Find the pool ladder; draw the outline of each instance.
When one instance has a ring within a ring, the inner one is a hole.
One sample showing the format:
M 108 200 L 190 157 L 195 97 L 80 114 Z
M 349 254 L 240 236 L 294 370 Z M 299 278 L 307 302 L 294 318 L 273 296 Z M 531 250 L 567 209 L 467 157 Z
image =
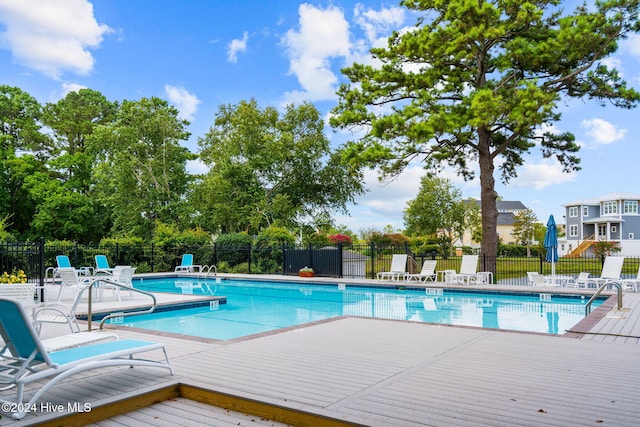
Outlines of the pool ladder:
M 585 306 L 585 316 L 591 312 L 591 306 L 593 302 L 607 287 L 611 285 L 616 287 L 617 291 L 617 298 L 618 310 L 622 310 L 622 287 L 620 283 L 616 281 L 607 281 L 600 286 L 594 294 L 588 301 Z
M 217 276 L 217 269 L 215 265 L 207 266 L 209 265 L 203 265 L 200 269 L 200 270 L 198 274 L 198 278 L 203 277 L 206 279 L 209 275 Z

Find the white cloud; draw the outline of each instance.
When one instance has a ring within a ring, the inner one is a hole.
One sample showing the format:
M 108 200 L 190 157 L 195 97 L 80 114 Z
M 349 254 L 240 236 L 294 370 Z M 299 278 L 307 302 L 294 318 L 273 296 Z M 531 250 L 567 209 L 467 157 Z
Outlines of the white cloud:
M 314 101 L 334 99 L 338 78 L 331 68 L 331 58 L 348 56 L 351 48 L 349 26 L 342 11 L 333 5 L 323 9 L 307 4 L 301 4 L 299 8 L 299 27 L 297 31 L 292 29 L 287 32 L 281 41 L 286 50 L 290 65 L 290 73 L 296 76 L 301 87 L 302 91 L 293 91 L 286 94 L 287 102 L 297 102 L 303 99 Z
M 591 137 L 597 144 L 609 144 L 621 139 L 623 139 L 627 131 L 626 129 L 620 129 L 606 120 L 596 118 L 596 119 L 583 120 L 581 124 L 586 130 L 587 135 Z
M 188 160 L 186 163 L 186 168 L 189 173 L 194 174 L 205 174 L 209 171 L 209 167 L 200 160 L 196 159 L 197 160 Z
M 88 49 L 98 47 L 105 35 L 112 31 L 108 26 L 97 22 L 94 17 L 92 4 L 86 0 L 63 0 L 45 2 L 36 0 L 0 0 L 0 21 L 6 29 L 0 35 L 0 47 L 11 51 L 13 58 L 19 63 L 58 80 L 63 71 L 67 70 L 80 75 L 85 75 L 92 71 L 94 64 L 94 58 Z
M 509 182 L 510 187 L 541 189 L 562 183 L 575 181 L 578 175 L 574 173 L 569 174 L 563 172 L 562 166 L 555 160 L 548 159 L 540 163 L 535 163 L 531 160 L 522 167 L 518 172 L 518 176 Z
M 238 54 L 242 52 L 246 52 L 248 39 L 248 33 L 245 31 L 242 39 L 234 39 L 229 43 L 228 48 L 228 54 L 227 58 L 229 62 L 236 63 Z
M 629 35 L 627 39 L 620 42 L 620 46 L 621 50 L 629 53 L 639 59 L 640 59 L 640 35 L 634 33 Z
M 169 99 L 169 101 L 173 103 L 179 111 L 181 117 L 187 120 L 192 121 L 197 108 L 201 101 L 193 94 L 189 93 L 186 89 L 169 85 L 165 85 L 165 91 Z
M 78 92 L 82 89 L 86 89 L 88 87 L 86 86 L 74 83 L 63 83 L 62 86 L 63 96 L 65 96 L 70 92 Z
M 399 7 L 383 8 L 379 10 L 369 9 L 365 9 L 362 4 L 357 4 L 354 10 L 355 19 L 357 24 L 364 30 L 368 41 L 371 46 L 380 47 L 386 47 L 387 38 L 393 30 L 397 29 L 404 23 L 405 17 L 405 9 Z

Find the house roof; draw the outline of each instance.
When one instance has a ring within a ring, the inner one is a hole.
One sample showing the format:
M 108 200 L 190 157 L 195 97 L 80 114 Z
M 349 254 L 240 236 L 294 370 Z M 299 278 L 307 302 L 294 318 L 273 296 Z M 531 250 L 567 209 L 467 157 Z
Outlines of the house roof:
M 499 213 L 497 219 L 497 225 L 513 225 L 515 222 L 515 216 L 513 213 L 507 212 L 502 212 L 504 213 Z
M 496 200 L 496 207 L 498 211 L 513 210 L 517 211 L 520 210 L 526 210 L 527 208 L 522 202 L 518 201 L 512 201 Z M 475 198 L 475 202 L 481 207 L 481 201 Z
M 514 201 L 496 200 L 496 207 L 498 211 L 497 225 L 505 225 L 509 226 L 514 224 L 516 220 L 515 217 L 514 212 L 522 211 L 528 209 L 522 202 L 518 201 Z M 481 201 L 476 199 L 475 202 L 481 207 Z
M 595 198 L 581 199 L 561 205 L 565 207 L 569 206 L 588 205 L 598 205 L 602 202 L 606 201 L 621 200 L 640 200 L 640 194 L 631 193 L 623 192 L 614 192 Z
M 602 217 L 598 217 L 582 221 L 585 224 L 608 223 L 618 223 L 625 222 L 625 220 L 617 216 L 606 216 Z
M 509 201 L 497 200 L 496 202 L 496 206 L 499 211 L 502 210 L 526 210 L 527 208 L 522 202 L 518 201 Z

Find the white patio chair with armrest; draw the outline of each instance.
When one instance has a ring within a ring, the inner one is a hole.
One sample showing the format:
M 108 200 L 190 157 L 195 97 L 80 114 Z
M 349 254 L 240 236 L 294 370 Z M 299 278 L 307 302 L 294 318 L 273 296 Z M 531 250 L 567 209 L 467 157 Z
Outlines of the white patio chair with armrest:
M 435 268 L 436 270 L 437 260 L 428 260 L 423 263 L 420 273 L 410 274 L 405 274 L 405 280 L 409 281 L 412 280 L 416 280 L 425 282 L 428 280 L 435 281 L 436 275 Z
M 588 272 L 580 272 L 577 277 L 572 279 L 567 280 L 565 284 L 565 287 L 572 288 L 587 288 L 588 286 L 590 273 Z
M 448 279 L 450 283 L 456 282 L 458 283 L 467 284 L 475 280 L 477 272 L 478 255 L 463 255 L 461 263 L 460 272 L 456 274 L 454 274 Z
M 12 413 L 13 419 L 22 419 L 26 414 L 25 409 L 31 408 L 49 389 L 61 381 L 75 374 L 104 367 L 119 366 L 144 366 L 168 369 L 172 375 L 172 370 L 164 344 L 135 340 L 121 340 L 88 345 L 52 352 L 48 352 L 30 322 L 26 313 L 20 303 L 11 299 L 0 298 L 0 335 L 5 343 L 0 352 L 0 384 L 4 384 L 4 389 L 16 386 L 17 391 L 15 401 L 0 400 L 18 408 L 17 412 Z M 153 351 L 160 350 L 164 353 L 164 361 L 153 360 L 134 357 L 140 353 Z M 36 382 L 41 382 L 34 395 L 25 403 L 24 392 L 25 386 Z
M 99 282 L 99 287 L 100 297 L 102 297 L 102 292 L 106 289 L 112 290 L 118 301 L 121 301 L 120 292 L 125 290 L 122 287 L 111 283 L 111 282 L 128 287 L 130 296 L 133 296 L 133 291 L 131 290 L 133 287 L 132 280 L 135 273 L 136 267 L 126 266 L 116 266 L 111 277 L 107 277 Z
M 387 279 L 394 280 L 398 280 L 406 274 L 406 267 L 408 255 L 404 254 L 394 254 L 392 258 L 391 266 L 389 271 L 379 272 L 377 274 L 377 278 L 381 280 Z
M 66 287 L 69 287 L 73 289 L 75 293 L 74 298 L 77 296 L 80 290 L 86 287 L 91 283 L 92 279 L 88 278 L 80 278 L 73 267 L 66 268 L 59 268 L 58 271 L 61 280 L 60 289 L 58 297 L 57 302 L 61 302 L 62 295 Z
M 640 266 L 639 266 L 637 274 L 635 278 L 630 278 L 621 280 L 623 288 L 623 289 L 628 290 L 633 290 L 634 292 L 638 292 L 640 288 Z
M 78 294 L 71 308 L 63 304 L 53 303 L 45 303 L 35 306 L 32 310 L 32 323 L 37 334 L 40 335 L 43 324 L 66 324 L 70 327 L 71 333 L 43 340 L 42 341 L 47 351 L 55 351 L 79 346 L 110 339 L 117 340 L 118 335 L 103 330 L 93 331 L 82 331 L 76 317 L 76 311 L 83 294 L 88 289 L 82 289 Z

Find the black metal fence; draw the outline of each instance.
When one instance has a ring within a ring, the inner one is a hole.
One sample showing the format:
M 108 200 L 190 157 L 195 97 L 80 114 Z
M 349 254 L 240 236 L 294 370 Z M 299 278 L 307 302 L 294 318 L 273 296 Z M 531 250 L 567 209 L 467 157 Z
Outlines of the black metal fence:
M 392 246 L 379 246 L 372 244 L 341 246 L 303 247 L 282 245 L 266 248 L 220 246 L 215 244 L 198 246 L 180 245 L 163 246 L 155 245 L 108 245 L 95 247 L 80 245 L 51 245 L 40 241 L 33 243 L 0 244 L 0 273 L 24 270 L 30 282 L 43 283 L 47 269 L 56 267 L 56 255 L 67 255 L 74 267 L 95 266 L 95 255 L 106 255 L 111 265 L 129 265 L 137 267 L 138 273 L 174 271 L 184 253 L 194 253 L 194 264 L 205 265 L 216 265 L 220 272 L 240 273 L 297 275 L 301 267 L 311 267 L 317 276 L 334 277 L 375 278 L 377 272 L 389 270 L 393 254 L 411 254 L 407 272 L 418 272 L 425 259 L 437 260 L 437 271 L 448 270 L 459 271 L 462 256 L 442 257 L 435 253 L 423 254 L 412 253 L 408 245 Z M 551 264 L 544 261 L 543 257 L 500 257 L 495 258 L 480 256 L 477 271 L 492 271 L 494 282 L 508 284 L 526 284 L 526 272 L 536 272 L 547 275 L 551 273 Z M 561 258 L 554 266 L 556 274 L 577 276 L 582 271 L 599 278 L 605 256 L 586 258 Z M 636 277 L 640 263 L 640 257 L 626 257 L 622 272 L 624 278 Z

